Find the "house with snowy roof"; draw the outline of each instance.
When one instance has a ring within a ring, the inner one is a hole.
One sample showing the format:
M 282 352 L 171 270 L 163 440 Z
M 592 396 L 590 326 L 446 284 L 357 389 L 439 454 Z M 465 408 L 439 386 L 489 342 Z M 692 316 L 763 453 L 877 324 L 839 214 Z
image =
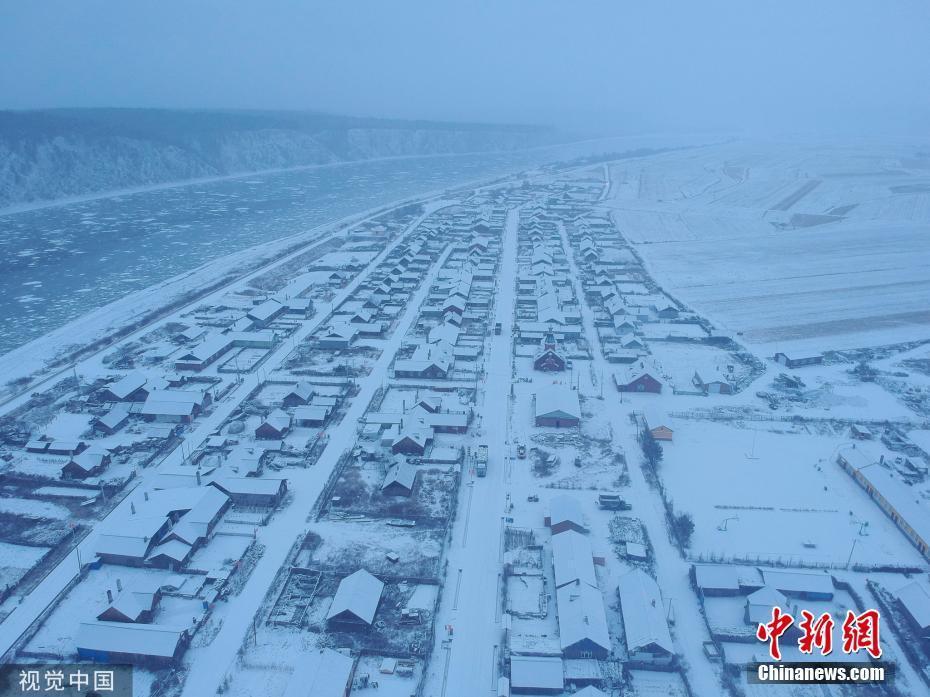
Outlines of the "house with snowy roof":
M 576 427 L 580 425 L 581 413 L 580 403 L 577 392 L 566 385 L 553 384 L 543 386 L 536 392 L 534 409 L 535 425 L 542 427 Z
M 391 496 L 411 496 L 415 484 L 416 474 L 416 468 L 405 462 L 396 462 L 389 467 L 382 482 L 381 490 L 383 494 Z
M 360 569 L 350 575 L 345 577 L 341 580 L 326 617 L 327 624 L 332 627 L 343 628 L 363 628 L 371 626 L 380 603 L 384 587 L 384 583 L 366 570 Z
M 556 608 L 560 642 L 563 658 L 587 658 L 606 659 L 612 650 L 602 593 L 597 586 L 592 586 L 579 580 L 556 589 Z
M 160 668 L 177 664 L 190 639 L 188 628 L 153 624 L 95 621 L 81 623 L 75 637 L 78 658 L 102 664 L 129 664 Z
M 281 409 L 275 409 L 267 415 L 259 426 L 255 430 L 255 439 L 275 440 L 283 438 L 291 428 L 291 415 Z
M 628 655 L 631 663 L 649 665 L 668 665 L 675 661 L 675 653 L 666 618 L 666 612 L 659 587 L 655 580 L 639 568 L 621 577 L 618 582 L 618 593 Z

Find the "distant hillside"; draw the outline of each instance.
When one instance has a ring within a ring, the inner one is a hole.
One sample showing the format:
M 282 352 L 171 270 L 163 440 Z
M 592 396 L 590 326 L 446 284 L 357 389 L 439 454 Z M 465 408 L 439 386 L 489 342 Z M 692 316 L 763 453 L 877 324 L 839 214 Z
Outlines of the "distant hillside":
M 36 111 L 0 111 L 0 207 L 156 184 L 271 169 L 395 156 L 441 154 L 517 149 L 556 142 L 555 133 L 546 129 L 521 126 L 506 126 L 370 119 L 297 112 L 187 111 L 145 109 L 64 109 Z

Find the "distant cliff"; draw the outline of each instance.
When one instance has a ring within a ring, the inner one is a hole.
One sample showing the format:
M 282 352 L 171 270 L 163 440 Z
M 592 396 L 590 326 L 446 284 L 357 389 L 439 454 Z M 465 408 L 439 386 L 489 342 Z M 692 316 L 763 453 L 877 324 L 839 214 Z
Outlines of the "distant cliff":
M 441 154 L 517 149 L 556 142 L 555 133 L 541 128 L 370 119 L 292 112 L 183 111 L 139 109 L 69 109 L 36 111 L 0 111 L 0 208 L 61 198 L 192 179 L 246 173 L 260 170 L 396 156 Z

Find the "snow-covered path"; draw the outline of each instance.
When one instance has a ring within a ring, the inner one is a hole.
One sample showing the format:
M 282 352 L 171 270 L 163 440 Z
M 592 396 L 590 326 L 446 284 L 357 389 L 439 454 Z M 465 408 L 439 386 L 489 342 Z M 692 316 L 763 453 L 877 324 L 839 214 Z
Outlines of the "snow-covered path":
M 194 430 L 185 435 L 183 444 L 168 454 L 157 466 L 142 470 L 134 481 L 134 490 L 101 521 L 97 523 L 94 530 L 46 576 L 0 624 L 0 657 L 9 650 L 79 572 L 79 559 L 85 564 L 94 558 L 97 531 L 110 520 L 117 520 L 126 514 L 131 504 L 142 498 L 146 480 L 160 467 L 182 464 L 186 454 L 196 450 L 257 386 L 259 378 L 256 373 L 245 375 L 242 383 L 214 405 L 211 413 L 196 422 Z M 333 307 L 347 299 L 384 258 L 414 230 L 424 218 L 440 207 L 434 203 L 400 235 L 370 262 L 366 268 L 333 298 Z M 291 352 L 293 346 L 317 331 L 326 319 L 326 313 L 321 312 L 302 326 L 295 334 L 276 348 L 263 365 L 263 372 L 269 373 L 279 367 Z
M 618 394 L 609 381 L 613 366 L 605 359 L 593 318 L 593 312 L 584 297 L 579 271 L 563 225 L 558 224 L 568 260 L 575 293 L 579 301 L 585 333 L 592 347 L 593 372 L 609 382 L 604 386 L 606 412 L 610 417 L 615 443 L 619 444 L 628 457 L 631 486 L 629 499 L 633 506 L 632 514 L 643 522 L 648 532 L 654 550 L 658 584 L 665 600 L 672 604 L 676 625 L 670 628 L 691 686 L 697 697 L 711 697 L 721 693 L 720 677 L 703 653 L 702 642 L 711 640 L 689 581 L 690 564 L 683 559 L 667 535 L 664 507 L 658 493 L 648 485 L 639 466 L 640 450 L 635 427 L 628 417 L 631 408 L 620 403 Z
M 235 599 L 235 613 L 227 613 L 219 633 L 206 648 L 190 650 L 184 660 L 190 669 L 182 694 L 186 697 L 202 697 L 215 694 L 227 670 L 231 666 L 251 624 L 271 584 L 297 538 L 307 528 L 307 516 L 343 452 L 354 444 L 359 419 L 364 413 L 375 391 L 382 385 L 389 366 L 406 333 L 418 317 L 420 306 L 427 295 L 435 277 L 451 251 L 448 247 L 436 262 L 407 306 L 406 310 L 369 375 L 359 381 L 359 391 L 341 422 L 330 433 L 330 440 L 313 468 L 288 472 L 288 483 L 292 498 L 288 506 L 273 517 L 270 523 L 259 531 L 258 540 L 266 549 L 241 592 Z
M 502 638 L 500 545 L 507 500 L 512 451 L 510 432 L 514 282 L 516 275 L 516 244 L 517 210 L 510 210 L 506 221 L 493 322 L 501 322 L 501 335 L 491 335 L 485 365 L 485 381 L 477 396 L 477 442 L 489 446 L 488 476 L 478 479 L 470 475 L 470 463 L 465 464 L 458 511 L 447 556 L 448 568 L 442 599 L 435 624 L 437 642 L 425 681 L 424 697 L 463 697 L 491 689 L 497 679 L 497 658 Z M 447 638 L 446 625 L 454 627 L 451 641 L 443 643 Z

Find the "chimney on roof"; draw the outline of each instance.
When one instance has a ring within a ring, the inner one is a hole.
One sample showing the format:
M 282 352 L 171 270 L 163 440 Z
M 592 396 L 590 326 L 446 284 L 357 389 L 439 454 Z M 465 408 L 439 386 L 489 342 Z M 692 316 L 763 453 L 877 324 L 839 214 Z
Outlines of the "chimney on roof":
M 106 590 L 107 600 L 108 604 L 112 604 L 113 600 L 113 595 L 112 590 L 108 589 Z
M 116 585 L 118 592 L 122 592 L 123 588 L 122 586 L 121 579 L 117 578 L 116 581 Z

